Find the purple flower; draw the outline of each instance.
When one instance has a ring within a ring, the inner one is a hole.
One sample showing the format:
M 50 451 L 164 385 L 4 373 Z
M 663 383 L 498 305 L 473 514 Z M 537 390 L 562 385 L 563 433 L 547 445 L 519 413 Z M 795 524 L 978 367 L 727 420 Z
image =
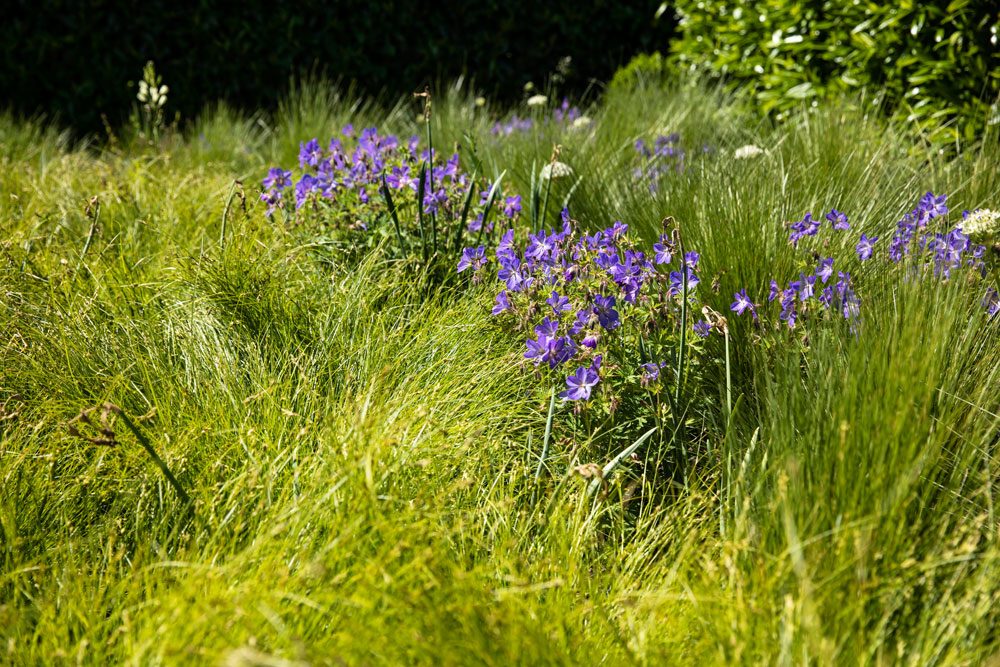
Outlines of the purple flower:
M 390 174 L 386 176 L 386 181 L 388 186 L 397 190 L 409 187 L 415 191 L 418 184 L 417 178 L 411 175 L 409 166 L 405 165 L 401 167 L 393 167 Z
M 821 279 L 822 283 L 826 284 L 828 280 L 832 277 L 833 269 L 834 259 L 832 257 L 821 260 L 817 268 L 816 276 Z
M 579 310 L 576 315 L 576 319 L 569 329 L 569 334 L 572 336 L 577 336 L 582 332 L 590 325 L 593 315 L 592 310 Z
M 773 278 L 770 282 L 770 291 L 768 297 L 768 302 L 773 302 L 776 297 L 780 294 L 781 290 L 779 285 Z
M 700 337 L 704 338 L 709 336 L 711 329 L 711 324 L 706 320 L 700 320 L 693 325 L 694 332 Z
M 818 300 L 825 308 L 829 309 L 832 304 L 834 296 L 834 291 L 832 286 L 827 286 L 822 290 Z
M 534 332 L 539 336 L 554 337 L 558 329 L 558 320 L 553 320 L 546 316 L 539 324 L 534 327 Z
M 318 190 L 319 182 L 317 178 L 309 174 L 304 174 L 295 187 L 295 191 L 296 209 L 300 208 L 305 202 L 309 195 Z
M 842 298 L 851 285 L 851 275 L 847 272 L 838 272 L 839 279 L 834 288 L 836 294 Z
M 682 294 L 684 287 L 684 278 L 687 277 L 687 289 L 689 291 L 699 283 L 700 279 L 685 265 L 682 273 L 678 271 L 674 271 L 669 274 L 669 279 L 671 284 L 670 293 L 677 295 Z
M 439 188 L 436 192 L 429 192 L 424 195 L 424 212 L 430 214 L 436 214 L 440 208 L 442 206 L 448 202 L 448 196 L 446 192 L 443 188 Z
M 800 285 L 799 292 L 800 300 L 804 302 L 813 296 L 814 292 L 814 288 L 817 278 L 813 275 L 808 276 L 800 275 Z
M 745 289 L 742 289 L 734 294 L 735 301 L 731 305 L 731 310 L 741 316 L 748 308 L 755 320 L 757 317 L 756 310 L 754 305 L 748 296 Z
M 568 400 L 589 400 L 592 390 L 599 382 L 599 375 L 597 370 L 592 366 L 590 367 L 580 367 L 571 375 L 566 380 L 567 389 L 559 394 L 559 397 Z
M 798 241 L 805 236 L 814 236 L 818 231 L 820 226 L 820 222 L 812 218 L 811 213 L 806 213 L 804 217 L 801 221 L 796 222 L 791 225 L 791 231 L 789 239 L 793 246 L 797 246 Z
M 874 243 L 878 240 L 878 236 L 869 238 L 863 233 L 856 247 L 856 249 L 858 256 L 861 261 L 865 261 L 871 258 L 874 248 Z
M 486 264 L 485 255 L 485 246 L 479 246 L 476 248 L 465 248 L 457 265 L 457 272 L 460 273 L 471 267 L 475 271 L 479 270 Z
M 542 361 L 548 350 L 551 339 L 545 335 L 539 335 L 537 339 L 527 339 L 526 344 L 527 350 L 524 354 L 524 358 L 532 360 L 536 366 Z
M 626 233 L 628 229 L 628 225 L 623 223 L 622 221 L 615 221 L 612 227 L 604 231 L 607 235 L 613 238 L 618 238 L 622 236 Z
M 545 301 L 550 305 L 557 316 L 560 312 L 565 312 L 572 309 L 568 298 L 564 296 L 560 296 L 556 291 L 552 291 L 551 296 Z
M 653 246 L 654 256 L 654 264 L 669 264 L 672 260 L 672 251 L 673 249 L 666 236 L 661 234 L 660 241 Z
M 299 162 L 301 168 L 312 167 L 317 166 L 321 158 L 322 152 L 318 140 L 314 138 L 305 143 L 300 143 Z
M 514 233 L 514 229 L 508 229 L 502 236 L 499 242 L 495 253 L 498 260 L 501 260 L 505 257 L 515 257 L 514 244 L 513 246 Z
M 282 193 L 279 191 L 262 191 L 260 195 L 260 201 L 268 205 L 264 214 L 269 217 L 273 216 L 274 210 L 282 203 Z
M 549 339 L 549 344 L 547 352 L 543 355 L 542 360 L 548 362 L 551 368 L 555 367 L 570 360 L 576 354 L 577 348 L 576 344 L 568 335 L 553 339 Z
M 267 190 L 280 191 L 292 185 L 291 171 L 286 171 L 279 167 L 275 167 L 270 169 L 262 184 L 263 188 Z
M 986 310 L 989 317 L 996 316 L 1000 311 L 1000 294 L 994 287 L 989 287 L 982 301 L 982 305 Z
M 543 262 L 549 260 L 550 255 L 556 246 L 555 239 L 546 235 L 543 229 L 536 234 L 529 235 L 529 242 L 525 252 L 525 257 Z
M 609 331 L 616 329 L 621 323 L 619 313 L 615 310 L 616 300 L 614 296 L 595 295 L 594 300 L 594 313 L 597 315 L 599 323 L 603 328 Z
M 850 227 L 847 216 L 843 213 L 835 209 L 833 209 L 825 216 L 828 221 L 830 221 L 834 230 L 848 230 Z
M 643 364 L 641 367 L 643 371 L 642 382 L 644 386 L 655 382 L 659 379 L 660 371 L 660 366 L 656 363 L 651 362 Z
M 699 252 L 691 251 L 684 254 L 684 261 L 685 265 L 693 271 L 697 270 L 700 257 Z
M 918 208 L 925 212 L 928 219 L 930 219 L 947 214 L 949 210 L 946 204 L 947 195 L 934 196 L 931 192 L 927 192 L 920 201 Z
M 511 305 L 509 300 L 508 293 L 504 290 L 498 294 L 495 300 L 495 304 L 491 312 L 491 314 L 495 316 L 510 309 Z
M 507 197 L 504 204 L 503 211 L 506 217 L 512 219 L 522 210 L 521 199 L 521 195 L 516 195 L 511 197 Z

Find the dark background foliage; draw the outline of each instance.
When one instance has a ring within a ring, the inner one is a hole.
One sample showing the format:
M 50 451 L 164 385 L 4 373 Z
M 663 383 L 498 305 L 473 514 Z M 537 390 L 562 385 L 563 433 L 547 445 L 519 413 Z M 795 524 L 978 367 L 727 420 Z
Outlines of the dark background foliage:
M 541 86 L 563 56 L 571 56 L 571 68 L 559 92 L 581 94 L 594 79 L 605 80 L 633 54 L 668 43 L 674 27 L 670 15 L 654 22 L 657 0 L 621 3 L 616 0 L 482 0 L 451 3 L 397 0 L 343 0 L 283 2 L 278 0 L 113 2 L 98 0 L 16 0 L 3 11 L 6 37 L 0 44 L 0 106 L 24 113 L 44 112 L 81 131 L 100 130 L 102 112 L 114 126 L 123 122 L 136 94 L 126 83 L 140 79 L 143 64 L 152 59 L 170 90 L 168 111 L 191 117 L 205 105 L 220 99 L 246 109 L 271 108 L 288 89 L 291 77 L 308 72 L 343 81 L 356 81 L 361 91 L 397 95 L 412 92 L 433 81 L 448 81 L 466 73 L 474 78 L 478 89 L 501 101 L 519 99 L 528 80 Z
M 787 110 L 826 96 L 865 89 L 887 110 L 906 120 L 934 140 L 974 139 L 990 119 L 1000 120 L 995 103 L 1000 95 L 1000 3 L 995 0 L 902 0 L 889 2 L 864 0 L 678 0 L 672 3 L 681 17 L 680 36 L 671 46 L 673 67 L 694 70 L 750 89 L 752 99 L 762 111 L 779 117 Z M 646 68 L 655 63 L 647 60 L 635 64 Z

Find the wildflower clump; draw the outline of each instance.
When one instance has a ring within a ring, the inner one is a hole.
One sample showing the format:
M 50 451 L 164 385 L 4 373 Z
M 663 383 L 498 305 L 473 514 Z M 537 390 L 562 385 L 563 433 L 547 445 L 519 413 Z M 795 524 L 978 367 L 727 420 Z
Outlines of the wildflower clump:
M 960 271 L 974 287 L 986 277 L 985 246 L 973 243 L 963 228 L 975 214 L 965 214 L 961 223 L 952 227 L 945 221 L 949 210 L 946 196 L 927 192 L 913 209 L 897 222 L 891 238 L 861 233 L 856 242 L 847 242 L 847 247 L 853 244 L 853 256 L 825 256 L 818 251 L 831 245 L 827 242 L 811 250 L 812 259 L 798 275 L 786 280 L 771 279 L 765 307 L 753 302 L 744 289 L 736 294 L 731 310 L 739 315 L 749 314 L 758 324 L 768 306 L 778 311 L 775 323 L 793 329 L 802 319 L 834 317 L 845 319 L 855 333 L 861 313 L 861 302 L 850 270 L 868 261 L 880 262 L 887 268 L 899 265 L 908 279 L 927 279 L 944 281 L 956 278 Z M 789 244 L 798 249 L 801 243 L 818 236 L 824 227 L 834 234 L 850 232 L 851 228 L 847 215 L 833 208 L 821 221 L 808 213 L 800 220 L 789 225 Z M 995 288 L 987 287 L 982 301 L 991 316 L 997 312 Z
M 324 146 L 315 138 L 300 144 L 298 176 L 280 166 L 272 168 L 263 180 L 260 199 L 266 206 L 266 215 L 273 218 L 280 215 L 313 233 L 327 236 L 339 247 L 355 251 L 382 242 L 397 256 L 419 251 L 426 258 L 447 250 L 457 251 L 465 234 L 479 238 L 492 232 L 493 224 L 489 217 L 495 201 L 508 221 L 516 218 L 521 208 L 504 199 L 498 180 L 494 184 L 462 170 L 457 152 L 444 160 L 435 150 L 423 147 L 416 135 L 404 142 L 392 134 L 382 135 L 373 126 L 356 133 L 350 124 Z
M 635 141 L 634 146 L 638 164 L 634 168 L 632 174 L 635 182 L 646 185 L 651 193 L 655 194 L 659 191 L 661 181 L 675 174 L 681 173 L 686 169 L 690 156 L 689 152 L 682 147 L 679 133 L 673 132 L 667 134 L 659 134 L 650 142 L 640 138 Z M 701 153 L 710 153 L 713 149 L 706 145 L 701 149 Z
M 565 208 L 561 216 L 561 228 L 530 233 L 520 244 L 513 229 L 506 230 L 489 260 L 483 247 L 468 249 L 470 260 L 459 263 L 459 272 L 472 269 L 476 280 L 494 278 L 498 288 L 491 311 L 500 323 L 524 336 L 523 361 L 545 387 L 556 386 L 563 401 L 576 402 L 580 413 L 595 405 L 612 414 L 625 402 L 658 397 L 663 386 L 677 387 L 679 369 L 685 366 L 684 356 L 694 360 L 699 338 L 709 334 L 708 322 L 695 323 L 691 313 L 698 311 L 699 254 L 692 251 L 681 253 L 678 229 L 663 234 L 652 248 L 644 251 L 628 234 L 628 226 L 620 221 L 594 234 L 581 233 Z M 656 409 L 666 411 L 666 405 L 654 399 Z
M 516 114 L 503 121 L 497 121 L 491 129 L 491 133 L 495 136 L 505 137 L 517 133 L 529 132 L 536 127 L 552 126 L 557 127 L 568 127 L 572 129 L 580 129 L 590 124 L 590 119 L 582 115 L 579 108 L 570 104 L 569 100 L 564 98 L 559 106 L 553 109 L 549 115 L 522 117 Z M 543 108 L 549 99 L 543 95 L 534 95 L 527 100 L 527 105 L 531 108 Z

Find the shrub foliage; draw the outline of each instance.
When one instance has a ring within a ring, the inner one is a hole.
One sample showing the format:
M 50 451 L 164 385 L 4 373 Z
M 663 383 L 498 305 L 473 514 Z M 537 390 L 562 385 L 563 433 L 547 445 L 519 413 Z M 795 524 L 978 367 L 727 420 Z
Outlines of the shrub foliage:
M 996 4 L 987 0 L 938 0 L 883 3 L 869 1 L 809 0 L 803 1 L 769 0 L 679 0 L 674 4 L 680 17 L 681 35 L 672 45 L 674 61 L 682 67 L 725 78 L 735 84 L 751 83 L 755 102 L 762 110 L 779 116 L 791 108 L 831 94 L 867 89 L 885 94 L 876 100 L 938 140 L 973 139 L 985 123 L 997 120 L 996 100 L 1000 93 L 1000 18 Z

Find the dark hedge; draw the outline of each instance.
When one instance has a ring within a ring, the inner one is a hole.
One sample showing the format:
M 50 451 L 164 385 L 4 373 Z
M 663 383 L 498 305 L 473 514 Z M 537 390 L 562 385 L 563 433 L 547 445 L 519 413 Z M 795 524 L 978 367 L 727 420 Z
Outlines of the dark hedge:
M 123 122 L 136 93 L 125 84 L 138 79 L 144 64 L 152 59 L 170 90 L 168 112 L 190 117 L 207 104 L 220 99 L 246 109 L 271 108 L 288 89 L 291 77 L 309 72 L 336 80 L 356 81 L 361 92 L 399 94 L 411 92 L 432 81 L 447 81 L 466 73 L 474 77 L 478 88 L 504 102 L 519 98 L 527 80 L 541 85 L 563 56 L 571 56 L 571 69 L 561 89 L 579 93 L 594 79 L 605 80 L 632 55 L 668 42 L 674 27 L 669 20 L 654 21 L 658 0 L 622 3 L 612 0 L 482 0 L 452 3 L 344 0 L 284 2 L 280 0 L 244 0 L 240 2 L 177 2 L 170 0 L 122 2 L 59 0 L 14 0 L 3 12 L 6 38 L 0 42 L 0 106 L 24 113 L 43 112 L 80 131 L 100 130 L 102 112 L 115 124 Z

